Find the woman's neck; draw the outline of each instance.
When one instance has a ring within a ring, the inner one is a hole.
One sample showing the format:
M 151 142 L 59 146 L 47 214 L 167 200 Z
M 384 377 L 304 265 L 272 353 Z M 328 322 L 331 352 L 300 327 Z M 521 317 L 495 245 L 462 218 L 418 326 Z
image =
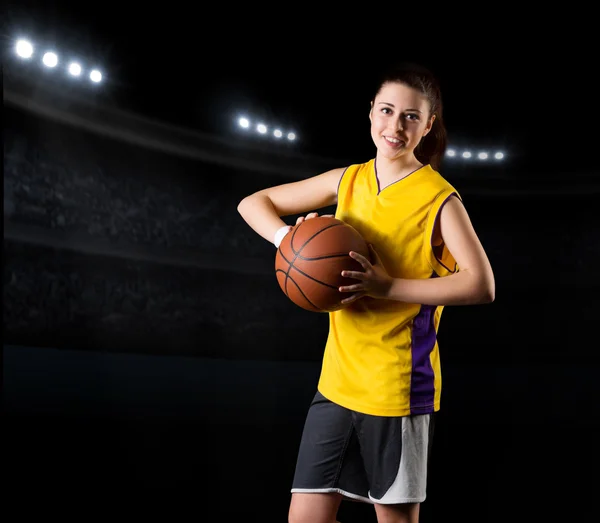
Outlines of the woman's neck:
M 423 166 L 423 164 L 417 160 L 413 153 L 407 157 L 402 157 L 390 160 L 378 154 L 376 158 L 376 166 L 378 178 L 390 182 L 396 181 L 402 179 Z

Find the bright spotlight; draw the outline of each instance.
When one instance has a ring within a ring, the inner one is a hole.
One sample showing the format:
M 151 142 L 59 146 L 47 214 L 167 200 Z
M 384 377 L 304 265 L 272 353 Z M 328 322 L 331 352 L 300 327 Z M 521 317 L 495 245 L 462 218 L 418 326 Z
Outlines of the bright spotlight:
M 496 152 L 498 153 L 495 153 L 494 158 L 498 160 L 499 160 L 504 158 L 504 154 L 500 152 Z
M 241 128 L 249 128 L 250 124 L 249 120 L 247 118 L 243 117 L 242 117 L 240 118 L 239 118 L 238 122 Z
M 471 158 L 472 154 L 470 153 L 472 152 L 466 151 L 462 153 L 463 158 Z
M 74 62 L 69 65 L 69 73 L 74 76 L 78 76 L 80 75 L 82 70 L 80 65 Z
M 90 73 L 90 78 L 93 82 L 97 83 L 101 81 L 102 79 L 102 74 L 97 70 L 92 70 Z
M 295 133 L 291 132 L 287 134 L 287 136 L 288 140 L 292 141 L 296 139 L 296 137 Z
M 262 124 L 258 124 L 256 128 L 259 133 L 264 134 L 267 132 L 267 126 L 261 123 Z
M 446 153 L 448 157 L 454 157 L 456 154 L 455 150 L 453 149 L 448 149 Z
M 482 160 L 486 160 L 488 157 L 488 153 L 484 152 L 480 152 L 479 154 L 478 152 L 478 158 Z
M 278 129 L 275 129 L 273 133 L 273 135 L 277 138 L 281 138 L 283 135 L 282 131 Z
M 33 54 L 33 48 L 32 44 L 25 40 L 18 40 L 15 46 L 15 50 L 18 56 L 26 59 L 30 58 Z
M 43 57 L 42 61 L 47 67 L 51 67 L 51 68 L 56 66 L 58 62 L 58 58 L 56 54 L 52 52 L 46 52 Z

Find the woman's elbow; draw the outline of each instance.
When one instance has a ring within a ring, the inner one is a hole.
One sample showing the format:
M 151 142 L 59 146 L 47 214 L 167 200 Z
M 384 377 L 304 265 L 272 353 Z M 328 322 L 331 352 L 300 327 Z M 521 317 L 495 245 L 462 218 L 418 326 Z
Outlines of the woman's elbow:
M 237 206 L 237 210 L 240 215 L 244 216 L 251 202 L 253 195 L 250 195 L 245 197 L 239 202 Z
M 249 197 L 247 196 L 238 202 L 237 209 L 237 211 L 241 213 L 248 200 Z
M 493 277 L 489 278 L 485 278 L 480 284 L 479 289 L 479 303 L 484 304 L 491 303 L 495 301 L 495 282 Z

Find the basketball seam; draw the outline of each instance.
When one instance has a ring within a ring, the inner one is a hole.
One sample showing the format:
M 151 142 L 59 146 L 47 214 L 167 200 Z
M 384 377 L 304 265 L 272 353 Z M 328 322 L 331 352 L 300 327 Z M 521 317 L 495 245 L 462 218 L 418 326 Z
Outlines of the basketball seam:
M 294 267 L 294 262 L 299 258 L 304 260 L 325 259 L 332 257 L 338 257 L 343 255 L 328 256 L 315 258 L 307 258 L 301 257 L 300 253 L 305 246 L 320 233 L 331 228 L 344 225 L 344 223 L 335 223 L 320 230 L 315 233 L 305 241 L 303 245 L 300 246 L 297 252 L 295 250 L 293 244 L 294 237 L 299 230 L 301 225 L 294 230 L 290 239 L 290 248 L 294 256 L 292 261 L 289 260 L 284 256 L 280 245 L 279 250 L 282 257 L 288 264 L 287 271 L 277 270 L 285 273 L 284 292 L 289 299 L 289 294 L 287 289 L 288 283 L 288 279 L 291 279 L 296 285 L 298 289 L 309 303 L 314 307 L 318 309 L 305 295 L 300 288 L 289 274 L 292 268 L 293 268 L 308 278 L 316 282 L 326 286 L 332 289 L 338 288 L 316 279 L 305 273 L 296 267 Z
M 294 251 L 293 242 L 294 237 L 300 228 L 299 226 L 293 233 L 290 241 L 290 245 L 291 249 L 294 254 L 299 255 L 303 248 L 313 239 L 319 234 L 331 228 L 339 226 L 344 225 L 344 223 L 336 223 L 319 230 L 305 241 L 303 245 L 299 249 L 297 253 Z
M 343 225 L 343 223 L 337 223 L 328 226 L 318 231 L 306 240 L 299 248 L 297 252 L 295 250 L 293 245 L 293 241 L 296 234 L 299 230 L 302 225 L 298 226 L 294 231 L 290 240 L 290 247 L 293 254 L 294 252 L 294 258 L 292 261 L 288 262 L 289 264 L 286 274 L 285 287 L 287 297 L 288 295 L 287 288 L 287 284 L 290 270 L 294 268 L 304 275 L 304 273 L 294 266 L 295 261 L 299 258 L 302 250 L 307 244 L 319 234 L 324 231 L 334 227 Z M 320 281 L 313 278 L 307 275 L 305 275 L 314 281 L 321 283 L 331 288 L 336 288 L 332 286 Z
M 286 273 L 286 296 L 290 297 L 289 296 L 287 292 L 287 283 L 288 279 L 292 281 L 296 286 L 297 289 L 311 306 L 318 310 L 321 309 L 315 305 L 306 295 L 302 290 L 301 288 L 293 278 Z M 279 269 L 275 272 L 285 272 L 280 269 Z
M 315 282 L 319 283 L 332 289 L 336 289 L 339 287 L 331 285 L 327 283 L 317 279 L 311 276 L 300 269 L 294 266 L 289 268 L 291 269 L 292 268 L 301 274 L 305 276 Z M 289 270 L 287 274 L 286 272 L 286 276 L 291 278 L 291 276 L 289 276 Z
M 314 261 L 327 259 L 332 258 L 337 258 L 345 256 L 348 256 L 348 253 L 342 252 L 340 253 L 336 253 L 328 255 L 312 257 L 306 257 L 299 254 L 294 256 L 294 260 L 299 259 L 306 261 Z M 282 253 L 282 257 L 286 262 L 291 263 L 286 257 Z

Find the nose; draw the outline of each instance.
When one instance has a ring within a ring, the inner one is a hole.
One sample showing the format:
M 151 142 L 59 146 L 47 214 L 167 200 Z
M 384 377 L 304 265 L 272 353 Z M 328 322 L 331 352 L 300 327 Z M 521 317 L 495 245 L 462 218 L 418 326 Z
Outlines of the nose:
M 395 129 L 400 130 L 398 131 L 403 131 L 403 125 L 402 116 L 400 115 L 399 114 L 394 123 L 395 125 Z

